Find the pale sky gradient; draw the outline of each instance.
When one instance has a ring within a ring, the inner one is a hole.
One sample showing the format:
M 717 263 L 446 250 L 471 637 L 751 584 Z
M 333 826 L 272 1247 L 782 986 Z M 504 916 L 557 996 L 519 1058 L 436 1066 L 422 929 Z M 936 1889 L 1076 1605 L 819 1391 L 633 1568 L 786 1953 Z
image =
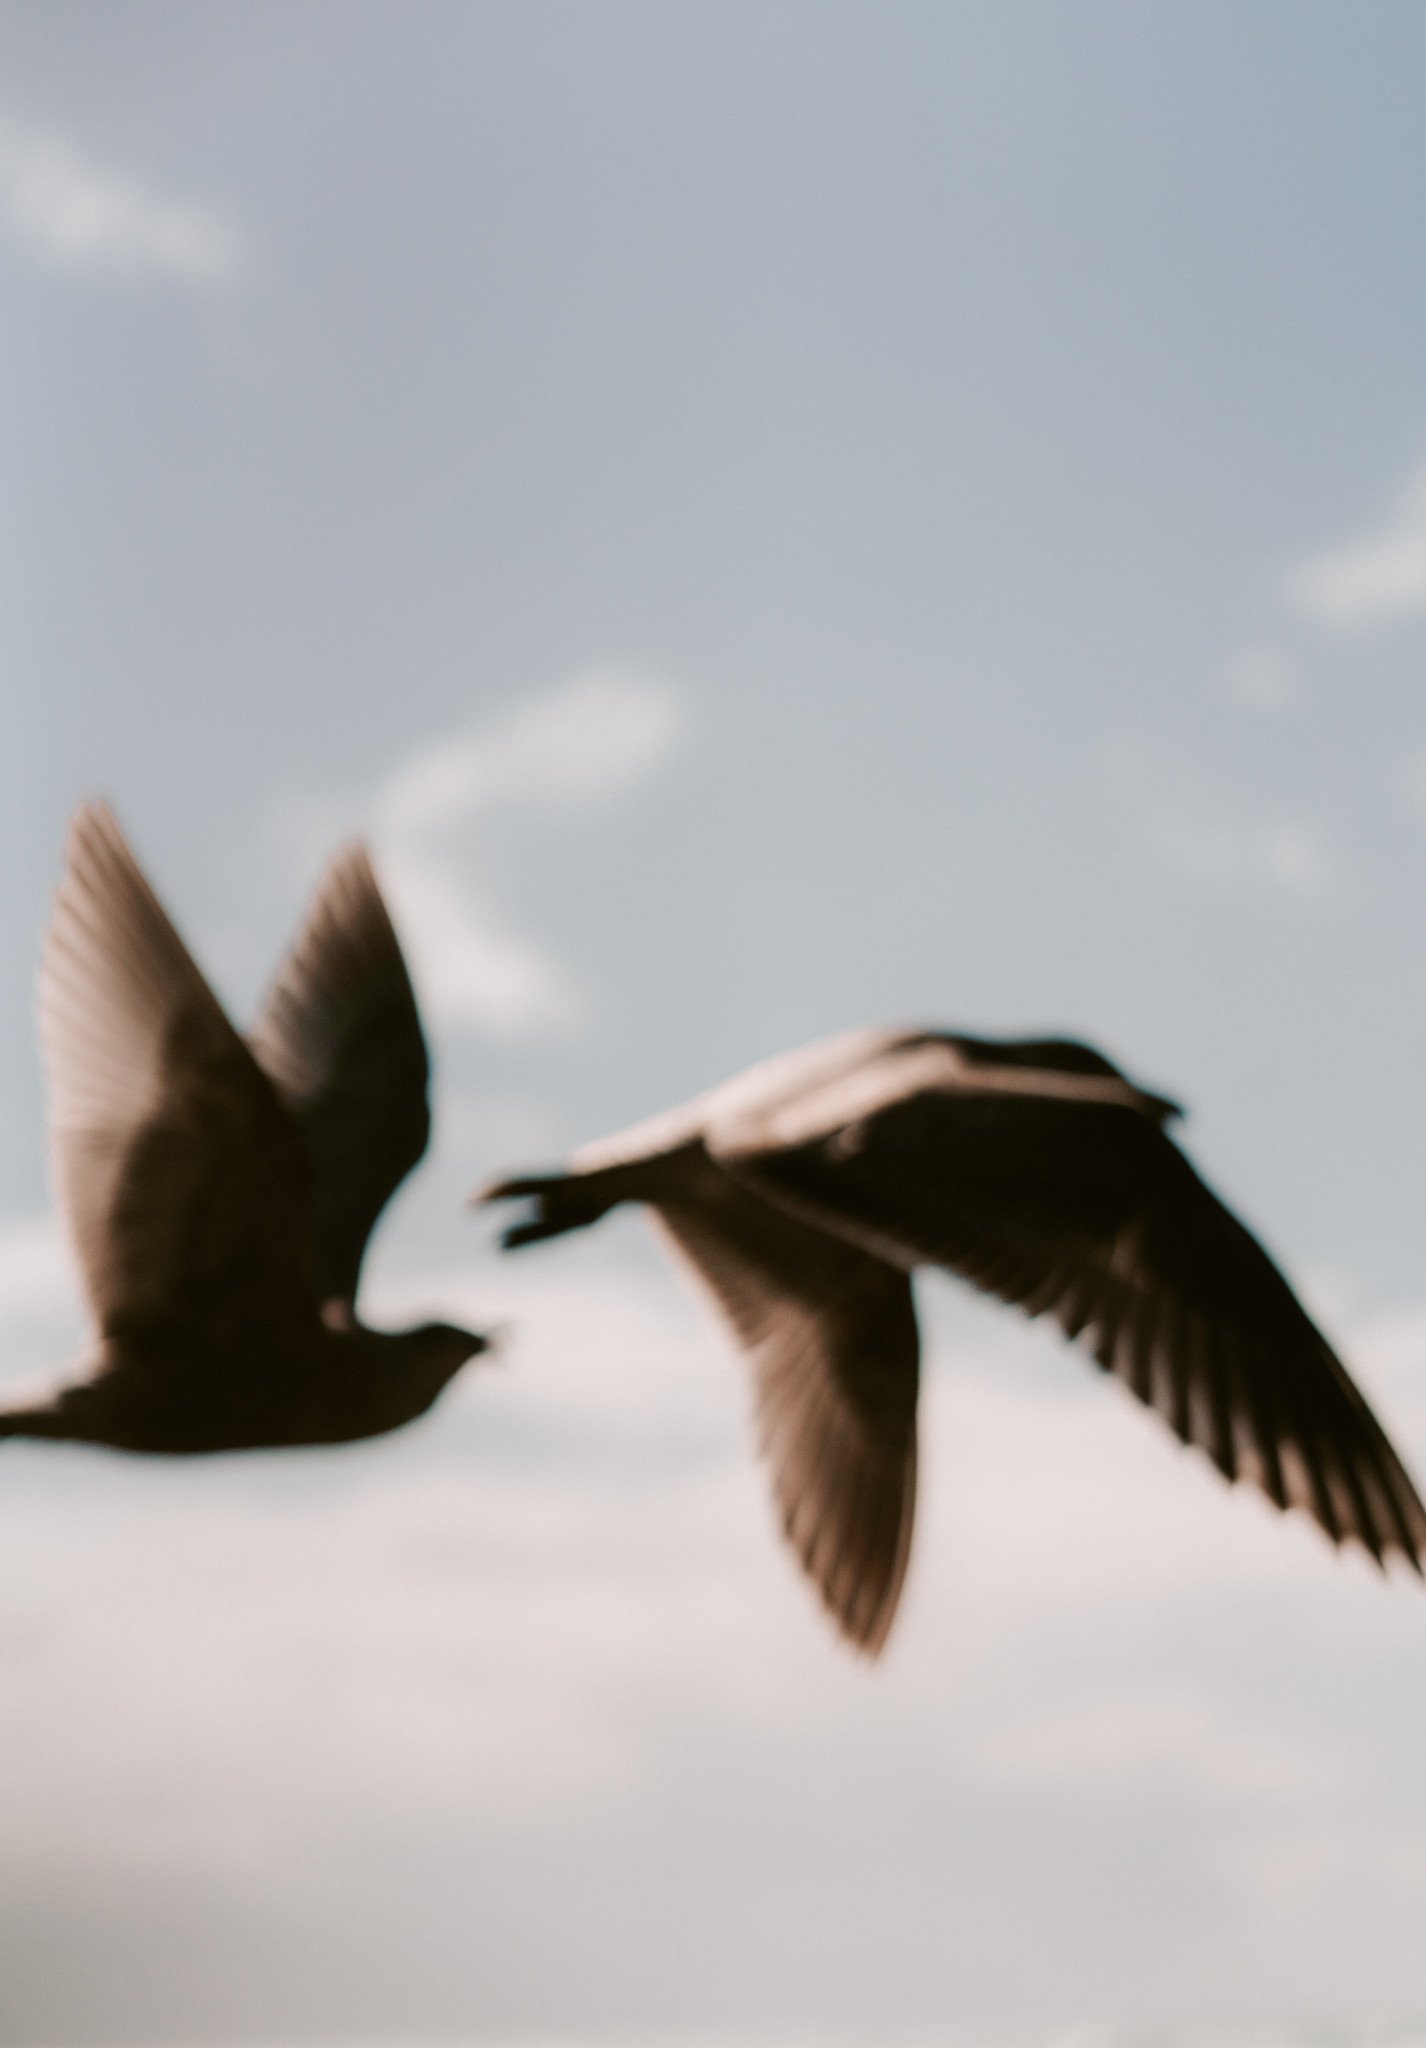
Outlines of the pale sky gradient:
M 170 1467 L 16 1444 L 0 1460 L 0 2044 L 707 2038 L 899 2042 L 1072 2026 L 1339 2025 L 1426 2013 L 1426 1597 L 1224 1487 L 1062 1344 L 931 1279 L 924 1502 L 906 1605 L 880 1669 L 841 1652 L 776 1540 L 727 1344 L 631 1220 L 504 1262 L 461 1197 L 496 1169 L 539 1165 L 805 1038 L 887 1019 L 1084 1035 L 1190 1109 L 1185 1144 L 1309 1295 L 1418 1472 L 1426 1476 L 1426 259 L 1426 16 L 1408 0 L 1352 8 L 1319 0 L 726 0 L 673 8 L 653 0 L 7 0 L 0 7 L 0 657 L 10 742 L 0 755 L 0 1343 L 7 1377 L 59 1364 L 80 1342 L 79 1303 L 48 1205 L 32 976 L 70 809 L 104 793 L 235 1017 L 248 1019 L 324 859 L 353 830 L 369 834 L 426 1004 L 437 1074 L 435 1148 L 374 1249 L 370 1313 L 507 1324 L 504 1348 L 401 1439 L 350 1451 Z

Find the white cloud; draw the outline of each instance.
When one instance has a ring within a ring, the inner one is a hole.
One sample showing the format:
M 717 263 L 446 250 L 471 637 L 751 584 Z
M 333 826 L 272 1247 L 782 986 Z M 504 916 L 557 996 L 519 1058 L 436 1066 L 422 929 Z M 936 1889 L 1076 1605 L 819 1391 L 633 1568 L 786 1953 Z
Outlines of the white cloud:
M 56 1216 L 33 1216 L 0 1218 L 0 1386 L 8 1398 L 43 1386 L 79 1356 L 87 1337 L 87 1309 L 76 1262 L 65 1231 Z
M 474 1089 L 451 1083 L 442 1090 L 440 1112 L 432 1132 L 434 1154 L 458 1171 L 463 1189 L 472 1176 L 471 1161 L 526 1161 L 560 1157 L 566 1135 L 554 1106 L 545 1097 L 510 1086 L 496 1090 Z
M 1373 1386 L 1384 1391 L 1389 1398 L 1391 1421 L 1426 1444 L 1426 1309 L 1408 1306 L 1376 1317 L 1355 1332 L 1351 1355 L 1367 1369 Z
M 1331 857 L 1317 834 L 1296 820 L 1282 819 L 1254 825 L 1238 825 L 1171 808 L 1153 820 L 1153 835 L 1173 865 L 1181 872 L 1210 886 L 1263 886 L 1305 899 L 1320 899 L 1332 893 L 1335 882 Z
M 418 750 L 394 767 L 366 807 L 383 881 L 431 1018 L 448 1028 L 474 1028 L 504 1038 L 566 1030 L 581 1016 L 584 998 L 574 976 L 538 941 L 520 932 L 471 875 L 470 835 L 510 812 L 574 813 L 615 799 L 650 775 L 665 760 L 679 733 L 683 711 L 677 694 L 662 681 L 610 666 L 591 668 L 500 717 Z
M 135 179 L 91 164 L 65 137 L 0 117 L 0 208 L 9 226 L 47 261 L 64 270 L 133 276 L 162 275 L 202 289 L 224 285 L 233 278 L 240 260 L 240 239 L 232 220 L 211 207 L 154 194 Z
M 980 1748 L 981 1762 L 1011 1778 L 1061 1783 L 1124 1780 L 1164 1771 L 1201 1783 L 1207 1789 L 1275 1801 L 1291 1801 L 1309 1789 L 1318 1791 L 1348 1775 L 1331 1747 L 1284 1740 L 1279 1730 L 1224 1724 L 1220 1708 L 1187 1692 L 1165 1693 L 1146 1688 L 1132 1693 L 1107 1695 L 1019 1718 L 988 1733 Z
M 929 1350 L 921 1521 L 905 1610 L 880 1668 L 840 1650 L 778 1534 L 751 1443 L 744 1375 L 713 1321 L 670 1276 L 585 1268 L 569 1250 L 375 1285 L 372 1314 L 396 1322 L 437 1312 L 518 1332 L 500 1360 L 475 1362 L 424 1422 L 386 1442 L 324 1454 L 163 1464 L 39 1446 L 3 1446 L 7 1540 L 0 1550 L 0 1653 L 9 1740 L 0 1749 L 0 1900 L 38 1871 L 64 1901 L 98 1890 L 144 1900 L 216 1881 L 223 1915 L 275 1891 L 298 1938 L 335 1901 L 344 1969 L 399 1968 L 408 1918 L 438 1913 L 452 1972 L 479 1960 L 478 1995 L 556 2029 L 542 1991 L 553 1944 L 594 2029 L 617 2022 L 607 1974 L 579 1977 L 586 1925 L 607 1969 L 629 1967 L 662 2010 L 690 2012 L 676 1923 L 754 1970 L 763 1920 L 799 1982 L 837 1944 L 885 1956 L 886 2040 L 960 1996 L 966 1951 L 907 1936 L 940 1916 L 992 1950 L 1007 1917 L 1050 1988 L 1077 1984 L 1086 1924 L 1105 1927 L 1105 1972 L 1120 1971 L 1191 1881 L 1195 1946 L 1216 1963 L 1236 1949 L 1304 1963 L 1310 2000 L 1376 1982 L 1353 1946 L 1371 1912 L 1395 1934 L 1426 1910 L 1426 1866 L 1391 1855 L 1420 1772 L 1408 1674 L 1419 1657 L 1420 1590 L 1334 1558 L 1311 1527 L 1228 1487 L 1070 1349 L 937 1283 L 923 1295 Z M 99 1944 L 95 1997 L 116 2039 L 127 2027 L 123 1977 Z M 1306 1894 L 1276 1885 L 1289 1834 L 1318 1875 Z M 1019 1993 L 1002 1962 L 987 1966 L 1013 2019 Z M 233 2039 L 255 2023 L 242 2004 L 219 2015 Z M 1359 1910 L 1342 1893 L 1365 1871 L 1373 1882 Z M 412 1947 L 411 1996 L 432 1964 Z M 266 1969 L 260 1944 L 233 1982 Z
M 639 781 L 665 758 L 681 723 L 678 701 L 666 685 L 611 665 L 581 671 L 569 681 L 496 720 L 417 752 L 396 768 L 380 789 L 376 806 L 377 830 L 400 835 L 469 820 L 473 815 L 503 807 L 567 807 L 607 799 Z
M 1418 472 L 1404 494 L 1395 519 L 1373 537 L 1324 554 L 1302 565 L 1288 580 L 1288 597 L 1302 613 L 1330 626 L 1351 627 L 1411 613 L 1426 607 L 1426 472 Z
M 516 932 L 478 888 L 463 879 L 454 863 L 440 851 L 404 843 L 405 834 L 388 833 L 377 837 L 382 883 L 419 986 L 424 1009 L 446 1028 L 473 1027 L 502 1038 L 560 1030 L 578 1021 L 581 999 L 572 975 L 538 943 Z
M 428 1828 L 448 1811 L 533 1822 L 637 1781 L 642 1738 L 678 1698 L 695 1697 L 760 1726 L 780 1713 L 762 1603 L 737 1613 L 749 1549 L 778 1572 L 743 1426 L 743 1388 L 711 1325 L 669 1286 L 605 1278 L 563 1280 L 527 1264 L 482 1285 L 448 1274 L 378 1291 L 378 1310 L 395 1321 L 441 1309 L 483 1327 L 514 1318 L 524 1324 L 517 1370 L 503 1357 L 464 1374 L 424 1432 L 333 1459 L 162 1463 L 5 1445 L 8 1470 L 49 1466 L 59 1494 L 12 1484 L 9 1501 L 48 1525 L 38 1551 L 0 1567 L 0 1637 L 17 1610 L 51 1614 L 55 1625 L 7 1667 L 7 1699 L 17 1739 L 0 1763 L 13 1852 L 59 1823 L 126 1861 L 253 1867 L 366 1784 L 391 1819 Z M 288 1817 L 262 1791 L 274 1756 L 299 1757 Z M 20 1730 L 27 1750 L 71 1759 L 65 1788 L 21 1768 Z M 814 1617 L 805 1616 L 803 1656 L 819 1661 L 827 1645 Z M 441 1439 L 479 1433 L 473 1456 L 440 1457 Z M 744 1654 L 720 1657 L 719 1628 L 744 1637 Z M 773 1607 L 797 1609 L 801 1590 L 784 1579 Z M 87 1726 L 101 1690 L 108 1735 Z M 88 1581 L 82 1601 L 65 1596 L 77 1568 Z M 63 1495 L 65 1535 L 46 1509 Z
M 1284 651 L 1268 646 L 1251 646 L 1240 650 L 1227 664 L 1225 678 L 1229 690 L 1242 702 L 1260 710 L 1279 711 L 1290 709 L 1299 701 L 1300 675 L 1297 663 Z
M 0 1327 L 13 1319 L 47 1319 L 64 1313 L 78 1286 L 74 1257 L 60 1225 L 52 1216 L 14 1217 L 0 1222 Z
M 1329 870 L 1326 855 L 1317 837 L 1307 828 L 1290 821 L 1262 827 L 1248 839 L 1251 853 L 1269 879 L 1283 888 L 1302 894 L 1320 894 L 1328 880 Z

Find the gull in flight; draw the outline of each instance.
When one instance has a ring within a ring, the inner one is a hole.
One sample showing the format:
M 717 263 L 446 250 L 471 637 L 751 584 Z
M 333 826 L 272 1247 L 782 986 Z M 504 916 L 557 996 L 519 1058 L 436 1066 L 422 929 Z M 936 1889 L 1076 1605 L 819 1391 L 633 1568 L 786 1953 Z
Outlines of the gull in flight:
M 534 1212 L 503 1237 L 511 1248 L 591 1223 L 620 1201 L 643 1202 L 711 1294 L 751 1364 L 758 1429 L 786 1535 L 840 1629 L 856 1648 L 876 1655 L 893 1621 L 909 1555 L 915 1499 L 919 1346 L 910 1279 L 917 1265 L 938 1265 L 1033 1316 L 1047 1314 L 1230 1480 L 1250 1480 L 1280 1507 L 1306 1510 L 1337 1545 L 1354 1538 L 1382 1565 L 1394 1553 L 1420 1573 L 1426 1546 L 1426 1508 L 1367 1403 L 1266 1252 L 1204 1184 L 1163 1128 L 1177 1106 L 1138 1087 L 1095 1050 L 1066 1040 L 993 1041 L 942 1032 L 888 1029 L 850 1033 L 767 1061 L 682 1107 L 576 1152 L 567 1173 L 493 1182 L 476 1199 L 529 1199 Z
M 406 967 L 364 849 L 354 844 L 330 863 L 248 1042 L 236 1033 L 143 876 L 109 809 L 93 803 L 76 814 L 43 954 L 38 1011 L 49 1083 L 54 1167 L 96 1329 L 91 1352 L 64 1382 L 0 1409 L 0 1434 L 83 1441 L 131 1451 L 174 1454 L 349 1441 L 392 1430 L 426 1411 L 464 1361 L 487 1348 L 486 1338 L 439 1323 L 391 1335 L 364 1328 L 353 1311 L 363 1250 L 383 1206 L 425 1150 L 429 1125 L 426 1052 Z

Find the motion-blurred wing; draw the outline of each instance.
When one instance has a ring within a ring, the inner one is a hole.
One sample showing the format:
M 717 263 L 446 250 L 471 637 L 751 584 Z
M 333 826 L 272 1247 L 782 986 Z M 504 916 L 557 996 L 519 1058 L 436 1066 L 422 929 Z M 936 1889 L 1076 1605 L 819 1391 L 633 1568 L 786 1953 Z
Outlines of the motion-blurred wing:
M 787 1149 L 752 1152 L 724 1162 L 742 1179 L 871 1251 L 940 1264 L 1033 1315 L 1051 1313 L 1186 1441 L 1204 1449 L 1227 1477 L 1251 1479 L 1279 1505 L 1305 1508 L 1337 1543 L 1355 1536 L 1379 1562 L 1394 1550 L 1421 1570 L 1426 1509 L 1366 1402 L 1263 1249 L 1211 1193 L 1151 1116 L 1126 1104 L 1005 1089 L 927 1088 Z
M 45 942 L 40 983 L 40 1024 L 50 1088 L 52 1140 L 57 1179 L 98 1326 L 106 1336 L 203 1324 L 228 1328 L 270 1320 L 292 1301 L 315 1303 L 305 1252 L 305 1168 L 296 1131 L 217 1002 L 147 883 L 106 806 L 82 808 L 70 827 L 67 862 Z
M 348 848 L 329 865 L 248 1044 L 298 1122 L 312 1168 L 312 1223 L 321 1296 L 354 1299 L 366 1242 L 387 1200 L 425 1152 L 429 1129 L 427 1055 L 408 973 L 366 852 L 360 844 Z
M 918 1340 L 909 1277 L 879 1260 L 806 1225 L 718 1174 L 721 1189 L 710 1198 L 684 1204 L 660 1199 L 653 1212 L 708 1286 L 752 1364 L 761 1449 L 769 1462 L 785 1533 L 832 1615 L 850 1641 L 873 1656 L 882 1646 L 896 1609 L 909 1553 L 915 1501 Z

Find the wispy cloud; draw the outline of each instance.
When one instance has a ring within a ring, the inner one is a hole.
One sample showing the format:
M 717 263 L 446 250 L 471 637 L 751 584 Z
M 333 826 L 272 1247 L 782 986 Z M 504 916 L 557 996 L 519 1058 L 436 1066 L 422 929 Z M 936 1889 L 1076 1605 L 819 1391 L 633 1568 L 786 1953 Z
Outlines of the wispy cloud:
M 1298 664 L 1282 650 L 1268 645 L 1254 645 L 1239 650 L 1227 663 L 1224 678 L 1228 691 L 1241 702 L 1259 710 L 1273 712 L 1290 710 L 1300 699 L 1300 677 Z
M 10 229 L 48 262 L 67 271 L 127 276 L 161 275 L 198 288 L 211 288 L 230 283 L 240 263 L 241 241 L 234 222 L 219 210 L 196 202 L 173 199 L 153 192 L 138 180 L 92 163 L 65 137 L 0 116 L 0 212 Z
M 503 717 L 418 751 L 396 767 L 375 795 L 372 833 L 393 907 L 413 955 L 425 999 L 439 1021 L 507 1036 L 569 1027 L 582 1010 L 581 994 L 570 972 L 538 942 L 519 933 L 469 874 L 469 862 L 460 859 L 460 836 L 501 810 L 568 811 L 615 798 L 651 772 L 666 755 L 678 731 L 680 707 L 668 685 L 615 668 L 587 670 Z
M 297 827 L 303 861 L 330 850 L 331 839 L 355 826 L 368 833 L 428 1011 L 441 1024 L 508 1038 L 566 1029 L 581 1015 L 584 998 L 575 976 L 541 942 L 518 929 L 479 879 L 478 839 L 505 814 L 565 816 L 613 801 L 651 775 L 668 756 L 683 725 L 683 703 L 668 683 L 616 666 L 591 667 L 503 715 L 411 752 L 360 805 L 321 802 L 303 807 Z
M 1173 808 L 1153 820 L 1153 836 L 1171 864 L 1182 873 L 1206 885 L 1218 887 L 1246 886 L 1272 889 L 1305 900 L 1321 899 L 1332 894 L 1335 880 L 1331 858 L 1319 836 L 1308 826 L 1286 819 L 1248 825 L 1231 823 Z
M 388 832 L 374 835 L 380 859 L 382 881 L 419 981 L 423 1003 L 433 1017 L 447 1027 L 473 1027 L 502 1038 L 567 1029 L 580 1015 L 581 1002 L 573 977 L 549 951 L 517 930 L 476 884 L 463 877 L 445 849 Z
M 390 834 L 423 833 L 502 807 L 567 807 L 614 796 L 639 781 L 665 758 L 680 723 L 678 701 L 667 685 L 612 665 L 585 670 L 502 718 L 417 751 L 396 768 L 377 794 L 377 828 Z
M 1287 596 L 1300 612 L 1327 625 L 1346 629 L 1426 609 L 1426 471 L 1424 467 L 1411 481 L 1392 520 L 1375 535 L 1325 553 L 1300 566 L 1289 578 Z

